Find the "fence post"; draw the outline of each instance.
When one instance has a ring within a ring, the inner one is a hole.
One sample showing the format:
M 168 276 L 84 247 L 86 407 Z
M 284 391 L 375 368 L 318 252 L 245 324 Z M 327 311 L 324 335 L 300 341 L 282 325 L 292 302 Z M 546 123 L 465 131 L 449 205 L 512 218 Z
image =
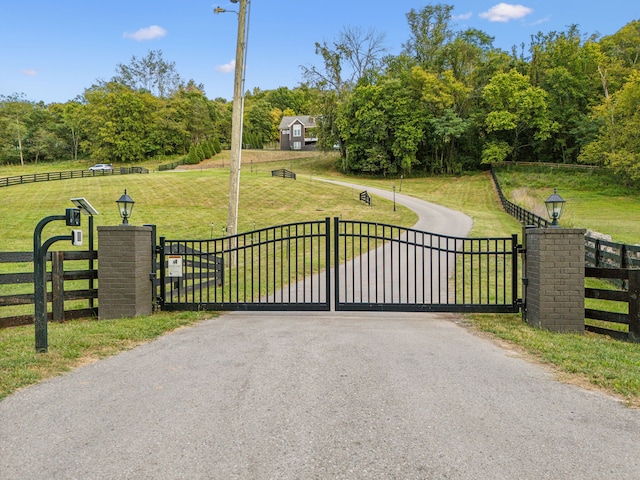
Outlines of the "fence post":
M 164 305 L 166 298 L 166 277 L 165 254 L 166 238 L 161 235 L 158 256 L 159 254 L 158 267 L 160 272 L 160 276 L 159 280 L 160 288 L 159 298 L 158 300 L 159 308 L 162 309 Z
M 60 251 L 51 252 L 52 268 L 51 276 L 52 292 L 52 317 L 54 321 L 60 322 L 64 322 L 64 252 Z
M 628 295 L 629 311 L 628 315 L 629 327 L 629 341 L 640 342 L 640 270 L 628 270 Z

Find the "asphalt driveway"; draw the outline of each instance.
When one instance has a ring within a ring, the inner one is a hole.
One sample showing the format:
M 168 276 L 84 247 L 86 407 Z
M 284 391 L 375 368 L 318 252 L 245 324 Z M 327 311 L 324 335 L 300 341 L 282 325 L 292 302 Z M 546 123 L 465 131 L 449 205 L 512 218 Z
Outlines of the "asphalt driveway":
M 4 479 L 464 479 L 640 479 L 640 411 L 627 408 L 614 398 L 557 381 L 550 371 L 466 329 L 454 315 L 432 314 L 327 312 L 319 313 L 251 313 L 233 312 L 172 333 L 156 341 L 21 391 L 0 402 L 0 477 Z M 449 216 L 459 215 L 425 203 L 418 206 L 423 229 L 459 235 L 443 230 Z M 455 228 L 470 228 L 470 221 L 463 216 Z

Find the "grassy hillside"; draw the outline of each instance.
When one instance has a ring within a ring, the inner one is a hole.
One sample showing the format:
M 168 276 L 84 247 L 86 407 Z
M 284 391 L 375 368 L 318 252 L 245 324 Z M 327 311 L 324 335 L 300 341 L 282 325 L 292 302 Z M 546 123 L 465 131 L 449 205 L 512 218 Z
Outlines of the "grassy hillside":
M 591 169 L 587 170 L 522 166 L 499 167 L 496 171 L 505 195 L 513 202 L 546 218 L 544 200 L 557 188 L 559 193 L 566 201 L 564 214 L 560 222 L 561 226 L 583 228 L 600 232 L 612 236 L 613 241 L 630 244 L 640 243 L 640 189 L 628 183 L 627 179 L 616 176 L 604 170 Z
M 83 195 L 99 210 L 95 225 L 120 224 L 115 202 L 125 187 L 136 202 L 132 224 L 155 223 L 160 235 L 198 239 L 221 235 L 226 221 L 228 182 L 228 151 L 194 168 L 185 168 L 180 171 L 39 183 L 2 188 L 0 235 L 3 251 L 26 251 L 32 247 L 33 228 L 43 216 L 62 213 L 71 205 L 69 198 Z M 416 219 L 414 214 L 400 207 L 394 213 L 392 202 L 376 199 L 372 208 L 359 202 L 357 191 L 314 181 L 315 176 L 344 178 L 332 168 L 334 160 L 331 156 L 300 157 L 246 152 L 243 156 L 239 231 L 287 222 L 337 216 L 411 226 Z M 153 317 L 94 322 L 77 321 L 50 325 L 49 333 L 51 349 L 48 355 L 34 354 L 32 326 L 0 330 L 0 399 L 17 389 L 85 363 L 134 346 L 180 326 L 189 325 L 213 314 L 186 312 L 181 314 L 158 314 Z M 519 315 L 474 315 L 464 317 L 473 328 L 509 342 L 510 346 L 547 364 L 553 364 L 563 379 L 618 395 L 632 405 L 640 406 L 640 345 L 614 341 L 604 336 L 559 334 L 534 329 L 523 323 Z M 544 214 L 543 203 L 555 185 L 567 202 L 564 225 L 590 228 L 613 235 L 614 239 L 635 243 L 640 231 L 637 220 L 640 208 L 636 192 L 600 173 L 502 171 L 500 176 L 507 195 L 525 208 Z M 521 225 L 500 209 L 488 172 L 454 177 L 389 179 L 348 178 L 349 182 L 380 187 L 425 199 L 466 213 L 474 219 L 473 236 L 520 234 Z M 299 174 L 296 181 L 272 178 L 269 171 L 277 168 L 288 168 Z M 68 227 L 51 225 L 45 229 L 45 235 L 68 233 Z M 16 175 L 15 166 L 10 170 L 0 168 L 0 176 Z M 78 169 L 69 163 L 65 168 L 56 164 L 54 171 Z
M 3 201 L 0 205 L 0 234 L 2 251 L 27 251 L 31 249 L 33 230 L 39 220 L 49 215 L 61 214 L 72 205 L 69 198 L 84 197 L 100 212 L 95 218 L 95 226 L 121 224 L 115 202 L 125 189 L 135 202 L 131 224 L 157 224 L 158 234 L 172 238 L 202 239 L 223 236 L 227 218 L 228 194 L 228 168 L 201 168 L 197 169 L 149 173 L 145 175 L 134 174 L 34 183 L 1 188 Z M 256 163 L 253 169 L 245 164 L 242 171 L 238 231 L 247 231 L 271 225 L 337 216 L 411 226 L 417 219 L 415 214 L 404 208 L 397 208 L 394 213 L 392 202 L 379 199 L 370 207 L 359 201 L 358 191 L 314 181 L 311 175 L 301 174 L 296 181 L 270 176 L 271 168 L 279 168 L 279 163 Z M 47 236 L 69 233 L 63 222 L 54 222 L 44 230 Z M 330 160 L 316 156 L 314 160 L 306 160 L 310 165 L 304 170 L 311 173 L 319 167 L 313 165 L 326 165 Z M 82 221 L 86 233 L 86 219 Z

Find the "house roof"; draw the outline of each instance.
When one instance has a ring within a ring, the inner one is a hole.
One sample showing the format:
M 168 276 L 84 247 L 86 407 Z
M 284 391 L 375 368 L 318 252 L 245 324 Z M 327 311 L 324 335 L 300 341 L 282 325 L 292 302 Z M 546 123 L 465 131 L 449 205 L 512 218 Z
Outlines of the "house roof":
M 280 130 L 290 128 L 296 121 L 302 124 L 307 128 L 312 128 L 316 127 L 315 117 L 307 115 L 300 115 L 298 116 L 284 116 L 281 121 L 279 127 Z

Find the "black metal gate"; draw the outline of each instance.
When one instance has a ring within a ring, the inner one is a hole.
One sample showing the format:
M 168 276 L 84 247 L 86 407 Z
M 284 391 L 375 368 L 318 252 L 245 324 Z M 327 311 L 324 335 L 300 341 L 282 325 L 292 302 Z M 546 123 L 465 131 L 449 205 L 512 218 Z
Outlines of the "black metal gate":
M 515 312 L 519 310 L 518 287 L 517 236 L 497 238 L 464 238 L 441 235 L 396 226 L 367 222 L 334 219 L 333 230 L 329 218 L 322 221 L 293 223 L 213 240 L 160 240 L 160 260 L 159 303 L 164 310 L 330 310 L 333 303 L 335 310 L 473 312 Z
M 454 237 L 383 224 L 355 221 L 344 221 L 336 219 L 334 228 L 335 264 L 342 266 L 335 269 L 335 310 L 471 312 L 490 312 L 495 313 L 518 312 L 520 304 L 518 297 L 517 236 L 498 238 L 468 238 Z
M 328 271 L 330 263 L 329 236 L 330 218 L 322 221 L 294 223 L 266 228 L 250 232 L 213 240 L 174 240 L 160 239 L 160 303 L 163 310 L 330 310 L 330 281 Z

